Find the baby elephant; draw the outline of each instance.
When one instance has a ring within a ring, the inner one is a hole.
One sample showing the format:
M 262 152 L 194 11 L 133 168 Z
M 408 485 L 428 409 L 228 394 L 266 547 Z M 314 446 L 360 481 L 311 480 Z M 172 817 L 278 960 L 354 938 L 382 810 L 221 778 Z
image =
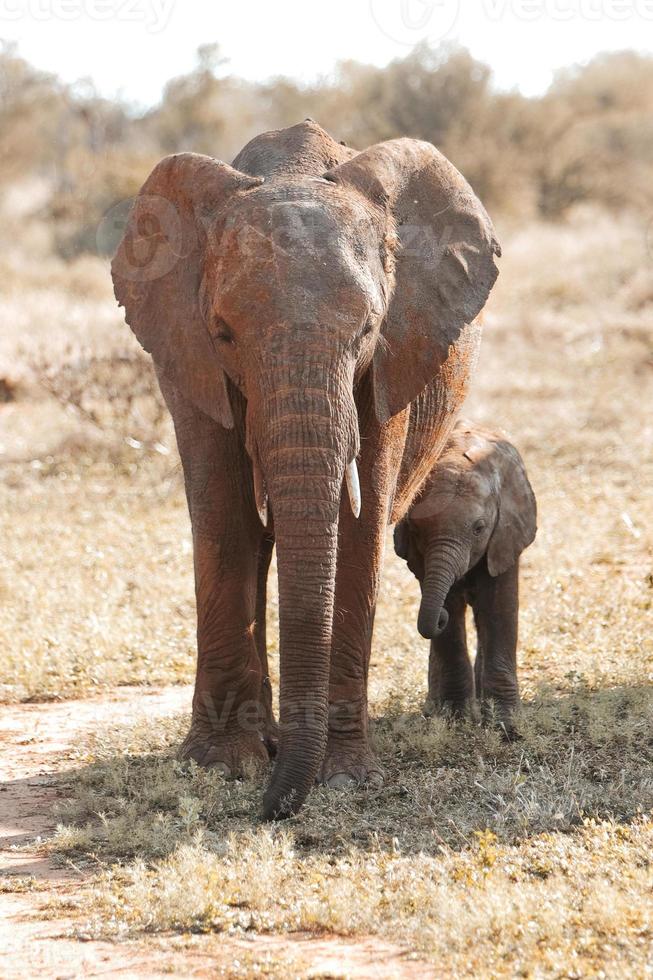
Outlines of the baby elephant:
M 518 450 L 499 435 L 460 419 L 416 502 L 394 531 L 395 550 L 419 580 L 422 594 L 418 620 L 419 633 L 430 641 L 428 713 L 436 708 L 455 715 L 467 714 L 473 702 L 474 690 L 481 701 L 484 719 L 494 718 L 509 735 L 512 731 L 513 715 L 519 701 L 516 661 L 518 622 L 518 567 L 520 553 L 533 541 L 536 531 L 536 501 Z M 473 673 L 466 642 L 465 613 L 467 603 L 472 606 L 477 634 L 477 655 Z

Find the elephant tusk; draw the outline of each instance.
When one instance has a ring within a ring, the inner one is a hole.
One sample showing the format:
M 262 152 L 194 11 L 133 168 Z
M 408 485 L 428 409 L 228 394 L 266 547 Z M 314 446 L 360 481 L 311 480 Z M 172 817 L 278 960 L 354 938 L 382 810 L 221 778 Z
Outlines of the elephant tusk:
M 258 515 L 263 527 L 267 527 L 268 521 L 268 497 L 263 478 L 256 454 L 253 459 L 253 476 L 255 503 Z
M 361 492 L 357 466 L 354 458 L 348 465 L 346 469 L 346 482 L 351 508 L 355 518 L 359 517 L 361 510 Z

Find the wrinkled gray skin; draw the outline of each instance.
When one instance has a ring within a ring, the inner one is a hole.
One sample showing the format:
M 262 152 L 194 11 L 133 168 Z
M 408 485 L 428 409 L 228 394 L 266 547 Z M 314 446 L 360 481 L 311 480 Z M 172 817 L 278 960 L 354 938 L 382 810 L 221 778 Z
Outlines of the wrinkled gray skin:
M 409 139 L 390 140 L 359 152 L 339 144 L 312 120 L 256 137 L 237 155 L 233 166 L 190 152 L 167 157 L 155 167 L 138 195 L 112 266 L 115 293 L 136 336 L 151 356 L 175 424 L 193 532 L 198 625 L 198 666 L 191 724 L 181 756 L 237 775 L 252 760 L 277 759 L 262 807 L 267 819 L 296 813 L 317 778 L 332 786 L 345 782 L 378 782 L 382 773 L 368 743 L 367 679 L 374 614 L 387 522 L 399 520 L 443 447 L 464 398 L 481 334 L 475 321 L 496 278 L 499 249 L 488 215 L 460 174 L 432 145 Z M 277 550 L 280 638 L 280 716 L 278 729 L 273 715 L 265 645 L 265 580 L 273 541 Z M 357 461 L 362 501 L 359 517 L 354 516 L 347 491 Z
M 418 499 L 402 522 L 397 525 L 394 537 L 396 554 L 403 558 L 420 582 L 422 597 L 418 619 L 419 634 L 431 641 L 427 713 L 437 709 L 456 715 L 468 713 L 475 694 L 482 701 L 484 717 L 493 717 L 510 735 L 519 698 L 516 664 L 518 617 L 518 568 L 520 552 L 534 540 L 536 529 L 536 502 L 521 458 L 513 446 L 498 435 L 460 420 Z M 468 654 L 465 627 L 465 610 L 468 603 L 473 607 L 478 639 L 478 649 L 474 671 Z

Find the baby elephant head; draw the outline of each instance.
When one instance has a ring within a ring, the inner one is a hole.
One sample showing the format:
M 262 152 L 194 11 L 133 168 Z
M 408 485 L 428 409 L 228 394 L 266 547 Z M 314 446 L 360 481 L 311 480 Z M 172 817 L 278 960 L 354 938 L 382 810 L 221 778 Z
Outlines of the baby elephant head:
M 435 638 L 447 627 L 448 617 L 444 604 L 451 587 L 485 558 L 489 574 L 496 577 L 509 569 L 518 559 L 521 552 L 533 541 L 536 531 L 536 502 L 522 459 L 514 446 L 496 434 L 459 421 L 442 455 L 428 478 L 420 496 L 407 515 L 395 528 L 394 541 L 396 554 L 405 560 L 420 582 L 422 597 L 417 628 L 424 638 Z

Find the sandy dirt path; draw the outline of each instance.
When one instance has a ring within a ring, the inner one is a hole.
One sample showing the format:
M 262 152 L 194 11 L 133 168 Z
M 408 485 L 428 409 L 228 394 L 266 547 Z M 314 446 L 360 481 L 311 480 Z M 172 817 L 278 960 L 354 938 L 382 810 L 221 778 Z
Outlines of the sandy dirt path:
M 84 872 L 61 866 L 43 853 L 39 843 L 55 828 L 54 806 L 60 793 L 57 775 L 65 769 L 78 740 L 98 727 L 127 724 L 141 718 L 176 713 L 190 705 L 190 688 L 141 689 L 124 687 L 105 693 L 101 698 L 57 703 L 0 705 L 0 948 L 2 955 L 0 975 L 4 980 L 38 977 L 62 980 L 79 977 L 114 976 L 141 978 L 247 976 L 247 963 L 254 959 L 287 965 L 287 977 L 426 978 L 435 975 L 428 966 L 408 958 L 406 952 L 373 936 L 349 939 L 298 935 L 250 937 L 196 936 L 181 949 L 176 937 L 162 936 L 127 942 L 81 941 L 71 935 L 72 921 L 51 906 L 54 899 L 75 899 L 84 884 Z M 11 879 L 35 879 L 36 886 L 26 891 L 1 889 L 12 887 Z

